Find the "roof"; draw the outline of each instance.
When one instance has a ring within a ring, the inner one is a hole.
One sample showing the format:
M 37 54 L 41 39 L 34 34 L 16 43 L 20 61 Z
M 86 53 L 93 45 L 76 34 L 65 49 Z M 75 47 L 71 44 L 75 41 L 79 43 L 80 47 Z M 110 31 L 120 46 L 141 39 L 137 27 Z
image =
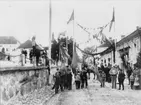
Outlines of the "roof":
M 111 52 L 112 50 L 113 52 L 113 47 L 111 46 L 109 47 L 100 53 L 100 55 L 103 55 Z
M 32 41 L 30 40 L 25 41 L 24 43 L 20 44 L 18 48 L 32 48 Z
M 30 40 L 25 41 L 24 43 L 20 44 L 18 48 L 23 48 L 27 49 L 30 48 L 28 49 L 32 48 L 32 41 Z M 44 49 L 41 45 L 37 44 L 36 48 L 40 50 L 43 50 Z
M 141 35 L 141 28 L 139 29 L 137 29 L 133 32 L 119 41 L 119 42 L 116 43 L 117 46 L 119 46 L 128 41 L 140 35 Z
M 15 37 L 11 36 L 0 36 L 0 44 L 17 44 L 19 42 Z

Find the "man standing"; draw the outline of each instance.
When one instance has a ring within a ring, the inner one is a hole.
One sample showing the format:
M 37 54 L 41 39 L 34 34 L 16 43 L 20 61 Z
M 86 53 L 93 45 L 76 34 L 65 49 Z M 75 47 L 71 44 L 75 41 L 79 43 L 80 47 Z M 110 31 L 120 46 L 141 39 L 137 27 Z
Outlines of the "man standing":
M 36 40 L 35 42 L 36 37 L 34 35 L 32 38 L 32 42 L 33 54 L 33 63 L 35 66 L 35 61 L 36 57 L 35 59 L 36 51 Z
M 53 87 L 51 88 L 54 89 L 55 89 L 55 94 L 59 93 L 58 92 L 58 91 L 60 84 L 61 81 L 59 72 L 58 70 L 55 74 L 54 79 L 55 77 L 55 82 Z
M 26 64 L 27 54 L 27 50 L 24 49 L 25 60 L 25 64 Z
M 102 77 L 102 85 L 101 83 L 102 87 L 105 87 L 106 75 L 103 70 L 101 75 Z
M 128 79 L 128 85 L 130 85 L 130 77 L 132 73 L 132 70 L 129 64 L 128 65 L 127 73 Z
M 116 90 L 116 80 L 118 72 L 118 66 L 116 65 L 112 67 L 109 73 L 110 73 L 111 76 L 112 88 L 115 88 Z
M 88 80 L 87 75 L 87 70 L 85 66 L 82 70 L 80 77 L 81 75 L 81 79 L 82 83 L 81 88 L 84 88 L 84 83 L 87 89 L 88 83 L 87 78 Z
M 67 78 L 68 82 L 68 89 L 71 90 L 72 88 L 72 77 L 71 68 L 70 70 L 69 66 L 67 66 L 67 76 L 68 80 Z
M 121 88 L 121 84 L 122 86 L 122 90 L 124 90 L 124 83 L 125 75 L 123 70 L 120 70 L 118 77 L 119 85 L 119 91 Z

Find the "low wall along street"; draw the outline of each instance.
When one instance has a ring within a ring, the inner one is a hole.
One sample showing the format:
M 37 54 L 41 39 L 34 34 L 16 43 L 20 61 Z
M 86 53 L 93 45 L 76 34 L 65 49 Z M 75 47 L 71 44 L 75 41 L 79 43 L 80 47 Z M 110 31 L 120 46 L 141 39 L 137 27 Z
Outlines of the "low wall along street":
M 11 68 L 0 68 L 0 105 L 6 105 L 6 103 L 17 95 L 20 94 L 21 96 L 25 96 L 25 95 L 38 89 L 40 89 L 46 85 L 48 84 L 48 78 L 49 76 L 48 71 L 46 67 L 15 67 Z

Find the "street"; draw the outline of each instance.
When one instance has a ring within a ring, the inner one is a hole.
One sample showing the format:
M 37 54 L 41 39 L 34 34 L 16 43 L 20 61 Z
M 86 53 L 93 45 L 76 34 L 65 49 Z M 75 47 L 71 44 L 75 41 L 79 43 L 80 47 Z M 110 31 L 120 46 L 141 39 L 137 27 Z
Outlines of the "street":
M 0 48 L 0 105 L 141 105 L 141 0 L 133 1 L 135 0 L 105 0 L 81 0 L 30 0 L 30 2 L 27 0 L 6 0 L 8 2 L 3 2 L 4 0 L 1 0 L 0 5 Z M 81 89 L 75 89 L 77 88 L 83 88 Z
M 141 105 L 141 101 L 139 97 L 141 96 L 141 91 L 137 90 L 131 90 L 127 84 L 125 84 L 125 90 L 111 89 L 111 85 L 108 83 L 106 83 L 106 87 L 101 89 L 100 84 L 97 80 L 91 80 L 93 79 L 89 80 L 89 87 L 86 89 L 84 89 L 76 90 L 73 84 L 73 89 L 71 91 L 65 90 L 64 92 L 60 92 L 60 93 L 55 95 L 48 100 L 42 105 Z
M 139 90 L 131 90 L 129 84 L 128 86 L 127 78 L 125 81 L 125 90 L 118 90 L 118 86 L 117 84 L 117 89 L 112 89 L 111 87 L 111 83 L 107 83 L 106 81 L 106 85 L 105 88 L 101 88 L 100 85 L 99 81 L 95 80 L 93 80 L 93 75 L 91 74 L 89 82 L 88 80 L 89 85 L 88 88 L 87 88 L 76 90 L 75 87 L 74 82 L 73 85 L 72 90 L 65 90 L 64 92 L 60 92 L 60 90 L 58 94 L 55 94 L 54 90 L 51 90 L 53 84 L 52 81 L 52 75 L 55 73 L 56 69 L 57 68 L 53 68 L 51 69 L 50 84 L 51 84 L 50 86 L 46 86 L 38 90 L 36 90 L 33 92 L 32 92 L 25 96 L 22 96 L 19 94 L 14 98 L 10 100 L 9 101 L 7 105 L 141 105 L 141 101 L 140 99 L 141 95 L 141 91 Z

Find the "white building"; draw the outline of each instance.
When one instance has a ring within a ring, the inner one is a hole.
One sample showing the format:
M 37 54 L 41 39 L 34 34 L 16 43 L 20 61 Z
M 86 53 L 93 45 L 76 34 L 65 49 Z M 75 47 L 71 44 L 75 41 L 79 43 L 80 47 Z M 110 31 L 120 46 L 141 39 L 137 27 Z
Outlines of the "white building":
M 121 67 L 123 69 L 127 67 L 127 64 L 130 64 L 130 66 L 134 66 L 132 65 L 136 63 L 138 54 L 141 50 L 141 28 L 137 28 L 136 30 L 127 36 L 123 38 L 122 36 L 122 39 L 118 42 L 116 44 L 115 61 L 115 63 L 119 65 L 119 67 Z M 113 61 L 113 50 L 109 47 L 100 54 L 101 56 L 100 61 L 104 66 L 109 64 L 113 65 L 114 64 Z
M 9 54 L 10 53 L 15 50 L 16 50 L 16 49 L 20 44 L 18 40 L 12 36 L 0 36 L 0 51 L 1 53 L 3 48 L 4 49 L 5 53 Z
M 138 54 L 141 50 L 141 28 L 137 28 L 136 30 L 129 35 L 125 37 L 118 42 L 117 41 L 116 54 L 116 61 L 122 68 L 125 66 L 122 66 L 128 63 L 132 66 L 136 63 Z

